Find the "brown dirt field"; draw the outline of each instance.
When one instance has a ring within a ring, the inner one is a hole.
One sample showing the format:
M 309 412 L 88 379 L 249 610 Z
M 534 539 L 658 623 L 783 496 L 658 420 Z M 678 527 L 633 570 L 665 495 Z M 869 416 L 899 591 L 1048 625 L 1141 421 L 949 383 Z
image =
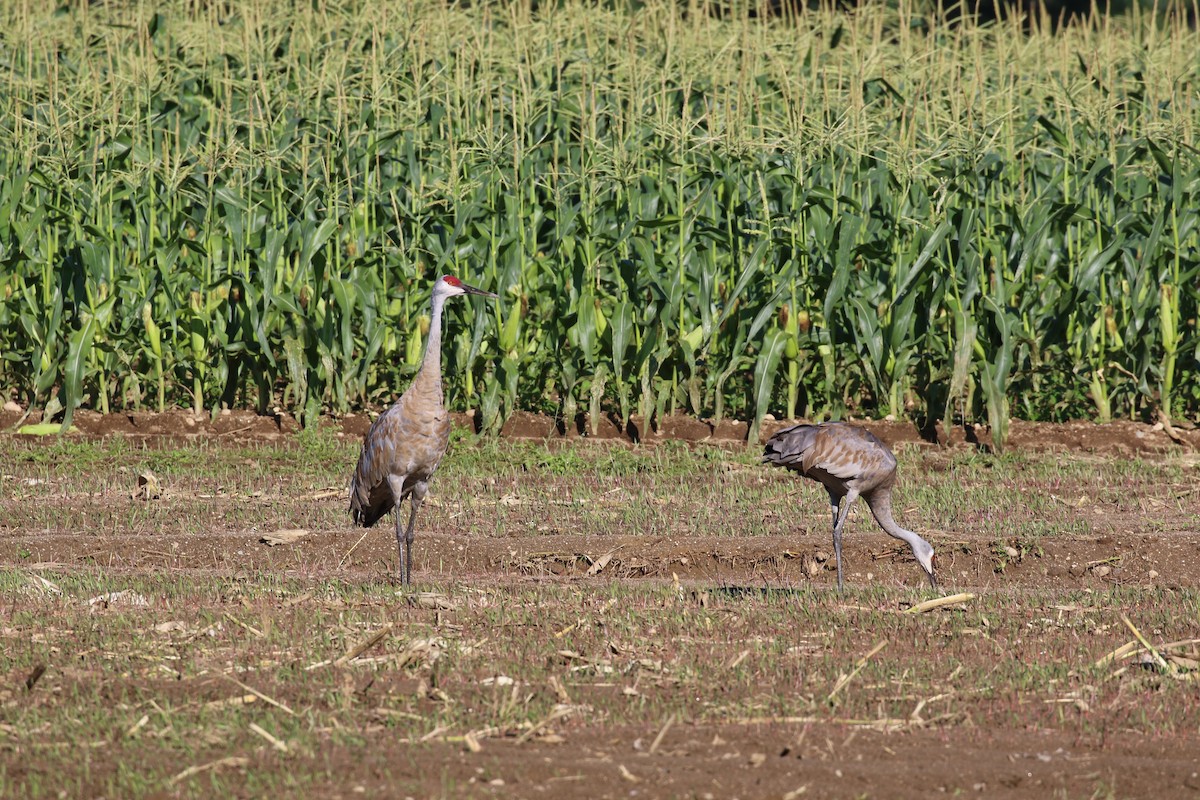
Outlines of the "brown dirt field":
M 415 780 L 433 765 L 449 776 L 462 796 L 635 798 L 639 797 L 754 798 L 808 797 L 823 798 L 888 797 L 896 800 L 946 795 L 1003 798 L 1103 796 L 1110 786 L 1117 797 L 1188 797 L 1200 793 L 1200 759 L 1155 741 L 1115 742 L 1099 751 L 1071 737 L 1048 731 L 961 736 L 935 730 L 898 734 L 798 725 L 761 724 L 746 726 L 680 726 L 671 729 L 656 754 L 646 752 L 658 729 L 611 728 L 601 733 L 568 733 L 570 744 L 533 745 L 527 751 L 507 742 L 482 757 L 445 745 L 423 748 L 412 754 L 409 768 Z M 394 794 L 396 786 L 365 782 L 367 794 Z M 354 797 L 344 786 L 328 786 L 322 796 Z
M 483 539 L 422 531 L 414 548 L 414 562 L 425 580 L 491 582 L 556 580 L 601 584 L 613 579 L 677 578 L 689 586 L 766 586 L 785 589 L 813 585 L 811 561 L 818 561 L 820 585 L 833 588 L 835 576 L 826 541 L 804 542 L 795 537 L 761 536 L 744 542 L 723 537 L 693 537 L 612 535 L 599 548 L 593 537 L 545 534 L 534 540 Z M 96 565 L 117 573 L 134 574 L 155 568 L 188 574 L 248 574 L 266 572 L 304 579 L 389 580 L 396 553 L 391 524 L 383 523 L 347 557 L 347 531 L 317 531 L 290 547 L 262 547 L 257 532 L 193 535 L 165 546 L 160 536 L 128 533 L 114 536 L 48 533 L 0 538 L 0 563 L 18 563 L 18 551 L 30 551 L 32 563 L 66 569 L 74 565 Z M 1115 539 L 1111 536 L 1082 537 L 1041 544 L 1042 555 L 1010 563 L 1002 574 L 995 571 L 995 556 L 986 542 L 960 540 L 955 548 L 939 551 L 937 562 L 945 591 L 979 591 L 1134 587 L 1195 588 L 1200 570 L 1200 532 Z M 878 531 L 864 531 L 850 535 L 843 549 L 848 581 L 920 588 L 922 579 L 910 555 Z M 603 579 L 585 576 L 594 559 L 613 551 Z M 1094 565 L 1113 565 L 1107 573 L 1097 576 Z
M 437 483 L 417 528 L 414 586 L 447 594 L 447 608 L 422 608 L 395 596 L 391 519 L 366 534 L 349 526 L 335 478 L 350 464 L 317 465 L 312 476 L 291 475 L 286 448 L 297 432 L 291 418 L 232 414 L 210 423 L 183 413 L 76 417 L 84 441 L 122 439 L 151 450 L 185 442 L 225 471 L 175 465 L 158 499 L 131 498 L 135 465 L 104 459 L 80 475 L 20 459 L 44 443 L 9 434 L 3 451 L 16 459 L 0 468 L 0 570 L 9 576 L 0 611 L 0 796 L 123 796 L 131 768 L 159 777 L 206 765 L 199 779 L 147 783 L 139 796 L 312 796 L 646 798 L 671 797 L 1200 797 L 1200 711 L 1195 670 L 1171 678 L 1151 665 L 1098 669 L 1093 662 L 1133 638 L 1118 618 L 1126 613 L 1154 643 L 1200 638 L 1200 436 L 1187 430 L 1183 447 L 1146 424 L 1013 424 L 1014 463 L 964 462 L 974 431 L 954 431 L 937 446 L 906 423 L 868 425 L 904 453 L 902 481 L 930 486 L 915 502 L 928 510 L 962 482 L 966 499 L 925 532 L 936 545 L 943 593 L 972 592 L 977 601 L 919 616 L 895 613 L 930 595 L 911 557 L 858 512 L 846 537 L 847 599 L 836 598 L 824 507 L 787 474 L 732 462 L 695 478 L 555 476 L 532 469 L 492 479 L 479 467 Z M 303 711 L 287 754 L 245 731 L 246 722 L 296 724 L 274 707 L 222 716 L 231 670 L 272 700 Z M 737 426 L 669 419 L 655 435 L 736 448 Z M 399 663 L 407 636 L 452 638 L 462 650 L 442 672 L 433 662 Z M 505 717 L 482 678 L 506 672 L 528 687 L 526 717 Z M 339 655 L 385 622 L 399 627 L 359 660 L 307 675 L 304 664 Z M 146 609 L 86 605 L 96 587 L 134 587 L 149 597 Z M 551 420 L 518 417 L 504 433 L 566 444 Z M 825 695 L 879 640 L 888 644 L 835 703 Z M 349 417 L 331 424 L 348 463 L 367 419 Z M 268 548 L 261 535 L 292 522 L 311 531 L 297 543 Z M 555 719 L 553 676 L 575 710 Z M 39 576 L 67 587 L 61 597 L 28 589 Z M 470 749 L 462 734 L 507 719 Z M 172 738 L 186 716 L 196 732 L 185 745 Z M 1121 472 L 1132 457 L 1151 459 L 1144 472 Z M 629 610 L 619 623 L 603 616 L 611 605 Z M 27 689 L 35 661 L 49 668 Z M 163 623 L 178 624 L 180 632 L 153 634 Z

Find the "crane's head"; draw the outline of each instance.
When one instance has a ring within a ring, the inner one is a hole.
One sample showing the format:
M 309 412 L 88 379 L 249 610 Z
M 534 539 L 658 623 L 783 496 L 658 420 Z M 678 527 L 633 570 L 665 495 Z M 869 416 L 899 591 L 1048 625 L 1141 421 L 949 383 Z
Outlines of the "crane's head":
M 920 537 L 916 537 L 913 541 L 910 542 L 914 556 L 929 578 L 931 585 L 935 590 L 938 588 L 934 570 L 934 549 L 929 543 Z
M 464 283 L 454 276 L 447 274 L 441 277 L 436 283 L 433 290 L 435 294 L 439 294 L 443 297 L 451 297 L 466 294 L 473 294 L 491 298 L 498 298 L 496 294 L 484 291 Z

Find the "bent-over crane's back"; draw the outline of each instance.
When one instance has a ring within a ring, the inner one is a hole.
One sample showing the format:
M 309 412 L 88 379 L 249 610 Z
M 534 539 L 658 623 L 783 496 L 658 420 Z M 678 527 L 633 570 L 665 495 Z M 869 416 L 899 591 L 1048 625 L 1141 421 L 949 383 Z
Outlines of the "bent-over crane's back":
M 916 559 L 936 590 L 937 585 L 933 569 L 933 547 L 918 534 L 900 527 L 893 519 L 891 493 L 896 480 L 896 459 L 888 447 L 873 434 L 863 428 L 845 423 L 799 424 L 778 432 L 766 442 L 763 462 L 788 468 L 824 485 L 830 497 L 833 516 L 833 536 L 839 593 L 843 591 L 842 553 L 842 533 L 850 507 L 860 495 L 864 498 L 882 529 L 890 535 L 908 543 Z
M 350 484 L 350 511 L 355 524 L 371 527 L 390 510 L 395 510 L 400 579 L 405 586 L 411 582 L 411 551 L 416 516 L 434 473 L 448 447 L 450 423 L 443 401 L 440 352 L 443 304 L 447 298 L 469 293 L 494 298 L 498 296 L 467 285 L 447 274 L 436 282 L 433 289 L 430 327 L 423 361 L 412 383 L 396 402 L 375 420 L 365 436 L 362 450 Z M 406 497 L 411 502 L 407 529 L 402 529 L 400 507 Z

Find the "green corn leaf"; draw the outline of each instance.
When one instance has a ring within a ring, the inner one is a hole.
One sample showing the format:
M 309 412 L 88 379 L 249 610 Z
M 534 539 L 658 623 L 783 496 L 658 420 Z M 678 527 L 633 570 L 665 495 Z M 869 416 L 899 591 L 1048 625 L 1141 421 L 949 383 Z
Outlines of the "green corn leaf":
M 925 270 L 933 255 L 942 244 L 953 228 L 949 221 L 944 220 L 935 228 L 918 257 L 907 270 L 896 289 L 894 296 L 897 302 L 905 296 L 916 280 Z
M 626 362 L 626 353 L 633 338 L 634 332 L 633 310 L 629 301 L 623 300 L 617 303 L 609 320 L 612 340 L 611 352 L 612 356 L 614 371 L 620 380 L 624 381 L 625 376 L 629 374 Z
M 748 434 L 748 440 L 752 443 L 757 443 L 762 421 L 770 406 L 775 380 L 782 357 L 787 337 L 784 331 L 776 328 L 769 331 L 764 338 L 761 350 L 755 362 L 753 387 L 754 399 L 753 419 Z
M 70 428 L 74 410 L 82 404 L 83 396 L 83 385 L 88 359 L 96 332 L 99 328 L 99 322 L 95 314 L 88 314 L 82 327 L 69 336 L 68 354 L 64 369 L 64 380 L 63 389 L 65 396 L 63 430 Z M 115 301 L 115 297 L 105 301 L 110 308 Z

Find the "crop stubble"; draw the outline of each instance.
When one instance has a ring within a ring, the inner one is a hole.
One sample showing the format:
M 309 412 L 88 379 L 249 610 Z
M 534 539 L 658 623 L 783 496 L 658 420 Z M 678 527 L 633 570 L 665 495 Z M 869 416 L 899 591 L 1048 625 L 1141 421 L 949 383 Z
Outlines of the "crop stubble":
M 907 555 L 857 513 L 847 540 L 848 596 L 839 602 L 823 554 L 829 550 L 826 511 L 817 490 L 755 465 L 752 453 L 671 445 L 637 448 L 459 440 L 441 473 L 416 543 L 418 593 L 396 596 L 391 528 L 372 530 L 360 543 L 346 521 L 340 482 L 355 445 L 330 434 L 273 444 L 240 440 L 146 448 L 115 440 L 48 446 L 4 438 L 0 516 L 0 630 L 5 654 L 0 702 L 0 794 L 250 795 L 575 796 L 924 796 L 939 789 L 991 796 L 1175 796 L 1200 787 L 1195 694 L 1200 495 L 1194 492 L 1196 464 L 1179 456 L 1150 461 L 1019 453 L 995 460 L 959 450 L 902 448 L 901 514 L 935 543 L 946 588 L 976 597 L 918 615 L 897 613 L 928 595 Z M 1101 658 L 1134 639 L 1122 614 L 1171 662 L 1168 669 L 1131 657 L 1097 665 Z M 138 497 L 136 476 L 150 468 L 161 482 L 158 499 Z M 268 546 L 261 538 L 279 527 L 309 531 L 293 543 Z

